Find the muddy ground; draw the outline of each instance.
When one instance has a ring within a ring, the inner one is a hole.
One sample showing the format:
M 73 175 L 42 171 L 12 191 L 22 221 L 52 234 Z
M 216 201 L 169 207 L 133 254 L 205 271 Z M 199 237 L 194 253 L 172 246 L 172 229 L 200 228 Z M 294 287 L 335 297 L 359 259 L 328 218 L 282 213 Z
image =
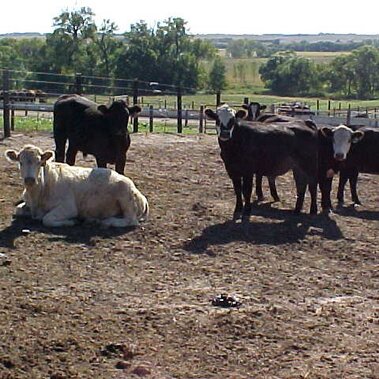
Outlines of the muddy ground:
M 295 216 L 291 213 L 295 200 L 292 177 L 288 174 L 278 180 L 278 190 L 283 202 L 276 204 L 267 202 L 253 210 L 250 222 L 245 225 L 231 221 L 234 199 L 231 183 L 224 170 L 215 136 L 133 135 L 126 171 L 150 201 L 151 220 L 136 229 L 112 230 L 85 225 L 68 228 L 46 228 L 31 220 L 12 220 L 12 212 L 22 190 L 17 168 L 3 158 L 5 148 L 19 148 L 25 143 L 32 142 L 44 148 L 53 148 L 53 140 L 49 134 L 28 135 L 16 134 L 0 144 L 0 378 L 184 378 L 379 378 L 379 231 L 378 176 L 360 175 L 359 189 L 363 206 L 356 209 L 349 206 L 329 217 L 308 215 L 308 196 L 303 215 Z M 213 306 L 210 300 L 218 294 L 237 295 L 242 305 L 238 308 L 226 309 Z M 83 160 L 79 155 L 78 164 L 94 166 L 94 159 Z

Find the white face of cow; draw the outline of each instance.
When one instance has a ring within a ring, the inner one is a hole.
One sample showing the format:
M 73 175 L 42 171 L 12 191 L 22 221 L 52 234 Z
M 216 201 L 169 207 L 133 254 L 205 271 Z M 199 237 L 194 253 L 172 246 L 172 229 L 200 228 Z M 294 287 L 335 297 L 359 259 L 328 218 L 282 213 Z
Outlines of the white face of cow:
M 31 145 L 27 145 L 18 153 L 13 150 L 7 150 L 5 153 L 6 158 L 10 161 L 19 163 L 20 173 L 23 180 L 25 188 L 30 188 L 37 184 L 39 179 L 39 175 L 41 167 L 45 165 L 48 160 L 54 156 L 54 152 L 50 151 L 42 152 L 38 147 Z
M 258 115 L 259 117 L 261 107 L 259 103 L 252 102 L 254 103 L 250 103 L 249 108 L 249 116 L 250 116 L 252 121 L 256 120 L 257 118 Z
M 224 106 L 219 107 L 216 112 L 218 117 L 218 121 L 216 121 L 216 125 L 218 136 L 220 140 L 225 141 L 231 139 L 234 128 L 235 122 L 235 114 L 236 116 L 235 110 L 226 105 L 222 105 Z
M 226 104 L 225 104 L 217 108 L 216 112 L 210 109 L 206 109 L 205 113 L 208 118 L 214 120 L 216 123 L 216 128 L 218 136 L 221 141 L 229 141 L 232 137 L 233 131 L 235 127 L 237 119 L 242 119 L 246 117 L 246 111 L 244 110 L 235 111 Z
M 337 127 L 332 129 L 333 135 L 333 142 L 334 158 L 339 161 L 345 160 L 350 149 L 352 143 L 356 143 L 360 141 L 363 137 L 364 133 L 360 131 L 353 131 L 349 128 L 344 125 L 341 125 Z

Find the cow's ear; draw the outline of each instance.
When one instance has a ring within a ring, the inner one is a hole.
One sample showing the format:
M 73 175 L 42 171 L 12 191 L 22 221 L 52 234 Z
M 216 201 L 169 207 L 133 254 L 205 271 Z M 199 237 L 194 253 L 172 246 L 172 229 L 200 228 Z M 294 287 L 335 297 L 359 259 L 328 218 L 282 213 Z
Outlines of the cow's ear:
M 250 109 L 249 108 L 249 105 L 247 104 L 242 104 L 242 108 L 246 110 Z
M 103 105 L 99 105 L 97 109 L 102 113 L 105 114 L 108 112 L 109 108 L 105 105 L 101 104 Z
M 142 109 L 138 105 L 134 105 L 136 106 L 128 107 L 128 108 L 130 116 L 134 117 L 135 116 L 139 113 L 140 113 Z
M 356 131 L 352 133 L 352 137 L 351 141 L 352 143 L 356 143 L 360 141 L 361 141 L 364 136 L 364 133 L 365 132 L 357 130 L 359 131 Z
M 246 118 L 247 114 L 246 110 L 238 110 L 235 115 L 235 118 L 238 119 L 242 119 Z
M 49 150 L 46 150 L 41 156 L 41 165 L 43 166 L 50 160 L 54 159 L 55 155 L 53 151 Z
M 325 137 L 328 138 L 332 138 L 333 136 L 333 129 L 335 128 L 323 127 L 320 130 L 321 134 Z
M 207 117 L 212 120 L 217 120 L 218 118 L 217 114 L 211 109 L 207 108 L 209 109 L 204 110 L 206 111 L 204 112 Z
M 267 106 L 265 105 L 260 105 L 260 110 L 263 110 L 267 108 Z
M 6 150 L 4 154 L 6 158 L 9 162 L 18 162 L 19 160 L 19 154 L 14 150 Z

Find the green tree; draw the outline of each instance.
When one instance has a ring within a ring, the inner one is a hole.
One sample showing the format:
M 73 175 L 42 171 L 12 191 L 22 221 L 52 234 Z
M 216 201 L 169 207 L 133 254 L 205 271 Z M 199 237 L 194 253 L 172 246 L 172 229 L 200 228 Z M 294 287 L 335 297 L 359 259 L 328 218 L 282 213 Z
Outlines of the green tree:
M 131 26 L 131 31 L 125 34 L 127 42 L 124 51 L 120 54 L 117 64 L 116 73 L 118 77 L 127 78 L 136 78 L 146 81 L 157 81 L 166 84 L 190 88 L 197 88 L 201 83 L 202 72 L 201 59 L 212 56 L 215 50 L 209 43 L 194 39 L 187 34 L 186 23 L 182 18 L 170 18 L 167 20 L 158 24 L 156 28 L 149 28 L 145 22 L 141 22 Z
M 296 57 L 295 55 L 290 54 L 289 54 L 272 57 L 266 64 L 261 66 L 259 71 L 262 79 L 265 83 L 267 87 L 271 89 L 274 93 L 281 95 L 294 96 L 302 96 L 313 95 L 319 93 L 321 86 L 319 72 L 315 64 L 308 59 Z
M 47 49 L 52 58 L 52 64 L 54 71 L 61 73 L 72 72 L 84 72 L 88 71 L 88 67 L 92 67 L 96 62 L 91 61 L 87 55 L 90 44 L 93 40 L 97 29 L 93 19 L 94 14 L 90 8 L 83 7 L 78 10 L 68 11 L 64 11 L 58 16 L 54 18 L 54 24 L 55 29 L 52 34 L 47 34 Z
M 355 75 L 354 85 L 356 90 L 357 96 L 359 99 L 374 98 L 379 87 L 379 49 L 369 46 L 365 46 L 353 51 L 351 57 L 353 64 Z
M 209 89 L 213 91 L 214 92 L 221 91 L 225 88 L 227 84 L 226 79 L 226 67 L 224 62 L 222 58 L 218 56 L 214 59 L 214 61 L 212 67 L 209 74 L 209 78 L 208 85 Z

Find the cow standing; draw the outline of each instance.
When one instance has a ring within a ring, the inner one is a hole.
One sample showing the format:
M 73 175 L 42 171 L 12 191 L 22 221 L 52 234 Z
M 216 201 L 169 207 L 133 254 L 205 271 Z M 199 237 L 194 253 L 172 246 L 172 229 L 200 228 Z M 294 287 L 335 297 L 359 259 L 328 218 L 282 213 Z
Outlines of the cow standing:
M 292 123 L 296 122 L 302 124 L 304 124 L 314 129 L 316 126 L 312 120 L 306 120 L 306 121 L 288 116 L 278 115 L 271 113 L 261 113 L 261 110 L 266 110 L 266 105 L 262 105 L 257 102 L 251 102 L 248 104 L 243 104 L 243 108 L 247 110 L 247 114 L 246 121 L 254 121 L 266 123 L 286 123 L 290 122 Z M 275 177 L 267 177 L 269 185 L 271 195 L 275 202 L 281 201 L 278 195 L 275 181 Z M 258 201 L 263 201 L 264 199 L 262 188 L 262 176 L 257 174 L 256 177 L 256 193 Z
M 216 121 L 217 134 L 222 158 L 229 176 L 232 180 L 236 198 L 236 204 L 234 212 L 234 219 L 241 216 L 248 217 L 251 211 L 251 201 L 252 183 L 254 174 L 273 177 L 282 175 L 292 168 L 297 190 L 297 200 L 294 212 L 298 213 L 302 210 L 306 189 L 308 185 L 311 198 L 310 213 L 317 213 L 317 186 L 318 148 L 317 129 L 297 123 L 290 123 L 266 124 L 241 121 L 247 113 L 243 110 L 236 112 L 226 104 L 217 108 L 216 112 L 210 109 L 205 110 L 207 117 Z M 245 202 L 243 205 L 242 194 Z
M 140 221 L 147 219 L 149 211 L 148 203 L 144 195 L 137 189 L 132 180 L 110 169 L 102 168 L 86 168 L 53 162 L 54 152 L 49 150 L 44 152 L 34 145 L 25 145 L 20 152 L 8 149 L 4 154 L 9 161 L 19 163 L 20 170 L 24 185 L 23 202 L 17 205 L 15 216 L 30 216 L 35 219 L 41 220 L 44 225 L 50 227 L 71 226 L 75 224 L 75 219 L 80 218 L 91 221 L 98 221 L 105 226 L 124 227 L 138 225 Z
M 321 128 L 322 135 L 321 140 L 324 139 L 324 145 L 328 143 L 331 147 L 333 157 L 336 163 L 336 169 L 332 168 L 330 172 L 330 179 L 322 184 L 320 187 L 326 208 L 331 208 L 330 196 L 332 176 L 335 172 L 340 171 L 340 179 L 337 197 L 340 206 L 344 200 L 344 188 L 348 180 L 350 181 L 352 200 L 355 204 L 361 204 L 357 192 L 357 181 L 359 172 L 371 174 L 379 174 L 379 129 L 367 127 L 362 127 L 357 130 L 353 130 L 345 125 L 341 125 L 333 128 Z M 324 163 L 323 171 L 328 171 L 331 167 L 326 167 Z
M 127 128 L 129 116 L 134 116 L 142 110 L 139 106 L 128 107 L 123 100 L 117 100 L 112 102 L 109 106 L 97 104 L 84 97 L 74 94 L 72 95 L 63 95 L 57 99 L 54 105 L 54 136 L 56 148 L 56 158 L 57 162 L 64 162 L 65 156 L 66 143 L 68 139 L 68 147 L 66 155 L 66 162 L 70 165 L 74 165 L 77 152 L 81 151 L 84 155 L 91 154 L 95 156 L 98 167 L 106 167 L 107 163 L 115 164 L 115 168 L 118 173 L 123 174 L 126 160 L 126 153 L 130 146 L 130 137 Z

